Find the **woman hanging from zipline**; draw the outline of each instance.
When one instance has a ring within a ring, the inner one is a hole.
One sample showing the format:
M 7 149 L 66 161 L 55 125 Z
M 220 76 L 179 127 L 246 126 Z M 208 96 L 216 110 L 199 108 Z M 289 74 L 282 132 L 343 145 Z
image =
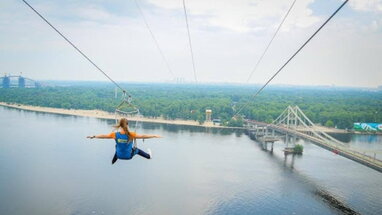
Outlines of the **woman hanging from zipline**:
M 114 139 L 116 142 L 116 151 L 114 156 L 112 160 L 113 165 L 118 159 L 129 160 L 133 158 L 137 154 L 148 159 L 152 158 L 151 152 L 149 149 L 147 153 L 138 148 L 134 148 L 133 143 L 135 139 L 140 139 L 159 138 L 159 135 L 155 135 L 137 134 L 134 132 L 130 132 L 128 128 L 128 122 L 126 118 L 120 118 L 118 125 L 113 126 L 117 131 L 109 134 L 103 135 L 104 134 L 91 136 L 86 137 L 91 139 L 95 138 L 102 139 Z

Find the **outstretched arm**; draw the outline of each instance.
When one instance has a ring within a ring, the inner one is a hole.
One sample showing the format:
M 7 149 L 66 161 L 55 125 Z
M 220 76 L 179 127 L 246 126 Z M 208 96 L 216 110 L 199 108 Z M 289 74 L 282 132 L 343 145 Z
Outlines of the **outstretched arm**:
M 103 139 L 113 139 L 113 137 L 109 134 L 107 135 L 102 134 L 98 135 L 88 136 L 86 137 L 92 139 L 94 138 Z
M 142 134 L 136 134 L 134 138 L 137 139 L 144 139 L 157 138 L 161 138 L 161 136 L 157 135 Z

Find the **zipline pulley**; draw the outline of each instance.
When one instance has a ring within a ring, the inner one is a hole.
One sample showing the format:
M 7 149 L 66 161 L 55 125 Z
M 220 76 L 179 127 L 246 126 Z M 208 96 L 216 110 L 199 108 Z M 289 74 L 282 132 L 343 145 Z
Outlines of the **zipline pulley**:
M 139 114 L 139 109 L 135 106 L 132 103 L 132 99 L 131 95 L 127 95 L 126 91 L 123 91 L 123 94 L 121 103 L 117 106 L 115 110 L 116 114 L 128 115 Z M 133 110 L 126 111 L 122 110 L 122 109 L 125 104 L 127 107 L 132 109 Z

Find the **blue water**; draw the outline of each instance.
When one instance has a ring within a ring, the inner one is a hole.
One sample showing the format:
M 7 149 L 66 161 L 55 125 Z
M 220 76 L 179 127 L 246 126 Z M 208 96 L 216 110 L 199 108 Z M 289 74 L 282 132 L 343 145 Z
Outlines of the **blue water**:
M 301 142 L 304 146 L 304 154 L 300 157 L 284 157 L 282 150 L 285 144 L 276 142 L 273 153 L 264 150 L 246 135 L 239 131 L 217 130 L 191 127 L 151 124 L 138 124 L 137 133 L 151 133 L 161 135 L 165 138 L 148 140 L 137 144 L 142 149 L 152 148 L 154 159 L 147 160 L 138 156 L 130 161 L 117 161 L 116 165 L 111 165 L 111 160 L 114 153 L 114 144 L 112 140 L 91 140 L 84 138 L 89 135 L 111 132 L 112 121 L 88 118 L 30 112 L 0 107 L 0 214 L 142 214 L 341 214 L 342 212 L 318 195 L 317 191 L 328 193 L 348 207 L 361 214 L 382 214 L 382 174 L 373 170 L 324 150 L 310 143 Z M 380 139 L 368 144 L 378 148 L 382 143 Z M 356 138 L 357 145 L 363 141 Z

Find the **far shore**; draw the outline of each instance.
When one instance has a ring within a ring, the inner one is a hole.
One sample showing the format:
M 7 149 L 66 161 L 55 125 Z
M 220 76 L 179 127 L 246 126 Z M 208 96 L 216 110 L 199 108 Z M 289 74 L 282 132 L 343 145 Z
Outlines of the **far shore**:
M 115 114 L 108 112 L 100 110 L 90 110 L 72 109 L 54 108 L 48 107 L 34 106 L 19 104 L 14 103 L 0 102 L 0 106 L 2 106 L 24 110 L 39 112 L 47 113 L 68 115 L 86 117 L 96 118 L 103 119 L 110 119 L 114 120 L 116 118 Z M 177 125 L 192 126 L 211 128 L 232 129 L 246 129 L 243 127 L 228 127 L 224 126 L 216 125 L 211 122 L 205 122 L 200 125 L 198 121 L 177 119 L 173 120 L 165 119 L 160 117 L 156 118 L 145 117 L 141 116 L 128 116 L 127 118 L 132 121 L 136 121 L 153 123 Z M 367 134 L 371 134 L 369 133 L 357 132 L 340 129 L 332 128 L 316 125 L 316 129 L 329 133 L 344 133 Z M 375 133 L 380 135 L 382 133 Z M 118 117 L 122 116 L 117 116 Z
M 91 110 L 71 109 L 67 109 L 46 107 L 34 106 L 19 104 L 12 103 L 0 102 L 0 106 L 4 106 L 6 107 L 38 112 L 58 114 L 77 116 L 104 119 L 115 119 L 116 115 L 112 113 L 100 110 Z M 206 122 L 200 125 L 198 121 L 177 119 L 175 120 L 170 120 L 158 117 L 159 118 L 153 118 L 138 116 L 128 116 L 127 118 L 132 121 L 136 121 L 153 123 L 178 125 L 193 126 L 212 128 L 234 128 L 232 127 L 227 127 L 223 126 L 215 125 L 211 122 Z M 236 129 L 244 129 L 242 128 L 235 128 Z M 116 117 L 121 117 L 120 115 Z

